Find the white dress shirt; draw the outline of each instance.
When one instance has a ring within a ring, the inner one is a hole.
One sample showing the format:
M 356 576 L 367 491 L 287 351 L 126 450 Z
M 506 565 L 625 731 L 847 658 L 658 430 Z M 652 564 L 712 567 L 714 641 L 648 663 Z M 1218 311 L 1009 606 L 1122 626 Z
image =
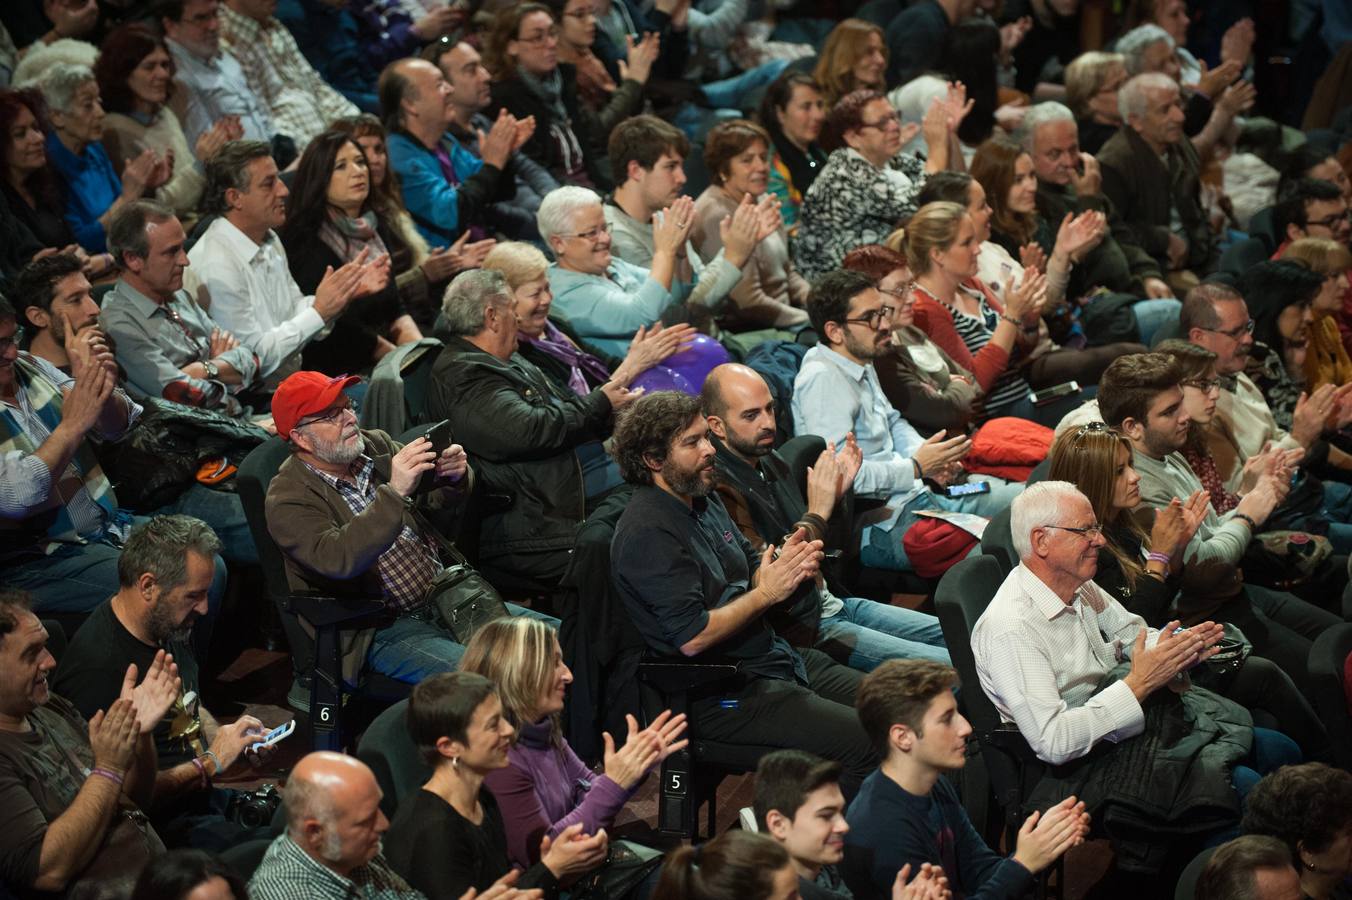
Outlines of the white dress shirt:
M 1143 622 L 1090 580 L 1080 587 L 1070 605 L 1063 602 L 1043 581 L 1021 564 L 1011 571 L 972 631 L 971 643 L 981 686 L 1007 722 L 1014 722 L 1040 759 L 1055 765 L 1085 756 L 1102 738 L 1116 742 L 1140 733 L 1144 726 L 1144 712 L 1131 689 L 1121 680 L 1101 690 L 1096 689 L 1102 678 L 1130 653 Z M 1146 646 L 1154 646 L 1160 632 L 1148 628 Z M 1089 598 L 1095 598 L 1102 611 L 1097 613 Z
M 215 321 L 259 357 L 259 369 L 269 390 L 300 367 L 300 351 L 310 340 L 327 336 L 325 322 L 314 308 L 314 297 L 303 295 L 290 272 L 284 248 L 276 234 L 270 231 L 262 244 L 257 244 L 224 217 L 217 218 L 207 229 L 189 252 L 190 263 L 208 297 L 199 299 Z

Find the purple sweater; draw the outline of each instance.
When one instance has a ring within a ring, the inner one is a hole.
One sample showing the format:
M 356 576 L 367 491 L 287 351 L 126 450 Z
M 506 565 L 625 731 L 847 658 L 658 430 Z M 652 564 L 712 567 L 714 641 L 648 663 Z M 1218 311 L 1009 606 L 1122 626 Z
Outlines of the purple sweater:
M 605 775 L 598 776 L 586 767 L 566 743 L 560 749 L 549 742 L 550 721 L 544 721 L 521 727 L 517 742 L 509 751 L 507 767 L 490 773 L 485 781 L 500 806 L 506 831 L 508 854 L 514 864 L 526 869 L 539 860 L 541 838 L 547 834 L 552 839 L 569 826 L 581 822 L 585 833 L 590 835 L 600 828 L 608 828 L 631 794 Z

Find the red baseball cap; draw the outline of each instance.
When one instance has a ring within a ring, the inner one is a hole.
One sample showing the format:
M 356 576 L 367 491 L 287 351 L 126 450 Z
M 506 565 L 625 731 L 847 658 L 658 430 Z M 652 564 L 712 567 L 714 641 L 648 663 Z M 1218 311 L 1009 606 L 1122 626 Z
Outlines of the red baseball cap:
M 291 432 L 299 421 L 307 416 L 321 412 L 331 406 L 346 387 L 361 381 L 359 376 L 346 375 L 333 377 L 314 371 L 298 371 L 284 379 L 275 391 L 272 402 L 272 416 L 279 436 L 288 441 Z

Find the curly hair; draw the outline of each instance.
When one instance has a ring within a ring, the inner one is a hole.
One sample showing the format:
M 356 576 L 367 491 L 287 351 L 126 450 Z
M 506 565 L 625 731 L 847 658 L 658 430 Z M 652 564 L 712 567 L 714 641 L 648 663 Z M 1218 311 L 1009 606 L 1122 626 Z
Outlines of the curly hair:
M 649 485 L 654 484 L 649 462 L 664 463 L 677 435 L 702 414 L 699 398 L 677 391 L 660 391 L 643 395 L 620 412 L 614 429 L 612 453 L 626 482 L 637 485 Z
M 1243 833 L 1269 835 L 1284 841 L 1295 856 L 1299 845 L 1312 852 L 1319 852 L 1329 847 L 1338 836 L 1352 828 L 1352 773 L 1321 763 L 1306 763 L 1301 765 L 1285 766 L 1266 776 L 1255 786 L 1248 796 L 1241 826 Z

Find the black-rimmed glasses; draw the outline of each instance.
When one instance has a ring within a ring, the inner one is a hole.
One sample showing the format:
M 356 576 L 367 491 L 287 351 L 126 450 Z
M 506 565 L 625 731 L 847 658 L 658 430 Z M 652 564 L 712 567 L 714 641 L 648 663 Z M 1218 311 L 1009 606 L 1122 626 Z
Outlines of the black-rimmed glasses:
M 842 319 L 841 324 L 864 324 L 874 330 L 880 330 L 884 322 L 890 320 L 895 311 L 894 307 L 885 305 L 862 316 Z

